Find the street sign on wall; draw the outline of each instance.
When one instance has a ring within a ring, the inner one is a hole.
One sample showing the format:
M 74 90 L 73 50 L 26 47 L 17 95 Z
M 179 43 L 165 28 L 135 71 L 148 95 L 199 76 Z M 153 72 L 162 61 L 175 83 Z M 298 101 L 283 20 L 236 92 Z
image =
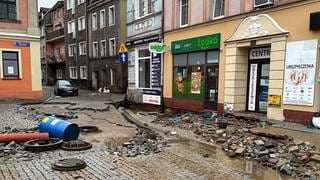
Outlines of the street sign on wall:
M 128 62 L 128 53 L 126 52 L 121 52 L 123 53 L 119 53 L 118 58 L 119 62 Z

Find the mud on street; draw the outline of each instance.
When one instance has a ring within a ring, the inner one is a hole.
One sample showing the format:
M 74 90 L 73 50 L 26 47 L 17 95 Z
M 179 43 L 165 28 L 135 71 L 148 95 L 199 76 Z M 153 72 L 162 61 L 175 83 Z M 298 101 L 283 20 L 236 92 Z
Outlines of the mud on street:
M 82 126 L 93 125 L 99 128 L 98 132 L 91 133 L 81 132 L 79 139 L 93 144 L 91 149 L 82 151 L 67 151 L 60 149 L 36 153 L 24 150 L 23 143 L 0 143 L 0 179 L 291 179 L 291 177 L 263 165 L 252 159 L 248 160 L 241 157 L 228 157 L 220 146 L 207 141 L 202 134 L 196 135 L 192 130 L 180 127 L 174 123 L 169 125 L 166 123 L 172 123 L 168 117 L 164 119 L 153 113 L 136 113 L 138 109 L 134 109 L 135 113 L 128 111 L 132 118 L 139 120 L 143 125 L 153 129 L 152 131 L 144 130 L 129 122 L 121 115 L 123 109 L 118 110 L 111 104 L 121 100 L 123 96 L 108 94 L 89 93 L 84 96 L 74 97 L 55 97 L 43 104 L 25 105 L 21 106 L 16 103 L 0 102 L 0 133 L 37 132 L 39 124 L 43 117 L 50 114 L 67 117 L 68 121 Z M 73 171 L 57 171 L 52 169 L 52 164 L 57 160 L 66 158 L 77 158 L 85 161 L 87 165 L 84 169 Z M 208 127 L 200 129 L 206 131 Z

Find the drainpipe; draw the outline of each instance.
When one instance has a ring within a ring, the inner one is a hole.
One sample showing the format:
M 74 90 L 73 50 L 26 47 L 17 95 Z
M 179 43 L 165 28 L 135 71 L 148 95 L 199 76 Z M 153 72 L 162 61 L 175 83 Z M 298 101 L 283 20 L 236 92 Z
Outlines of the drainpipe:
M 86 5 L 84 5 L 85 7 L 85 15 L 84 15 L 86 19 L 86 34 L 85 32 L 86 36 L 86 49 L 87 53 L 86 55 L 87 71 L 87 88 L 85 89 L 89 89 L 89 71 L 90 73 L 89 68 L 90 70 L 89 65 L 89 48 L 88 35 L 89 31 L 88 30 L 89 25 L 88 24 L 89 20 L 88 22 L 89 17 L 87 17 L 87 0 L 84 4 Z
M 164 99 L 164 92 L 163 94 L 164 88 L 163 89 L 164 79 L 164 54 L 165 52 L 161 54 L 161 83 L 161 112 L 164 112 L 165 108 Z M 161 17 L 162 15 L 161 24 L 161 42 L 164 43 L 164 14 L 165 0 L 162 0 L 162 8 L 161 12 L 162 10 Z

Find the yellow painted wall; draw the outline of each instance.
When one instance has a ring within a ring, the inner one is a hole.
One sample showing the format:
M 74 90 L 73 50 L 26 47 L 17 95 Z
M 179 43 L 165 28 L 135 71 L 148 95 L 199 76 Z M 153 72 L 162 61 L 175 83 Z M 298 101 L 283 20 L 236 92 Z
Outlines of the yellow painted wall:
M 306 2 L 305 1 L 271 9 L 266 11 L 259 11 L 254 13 L 221 19 L 207 23 L 189 27 L 165 33 L 164 38 L 164 42 L 167 46 L 171 46 L 171 42 L 210 34 L 221 33 L 221 45 L 220 47 L 221 51 L 220 55 L 219 88 L 219 92 L 218 103 L 224 103 L 225 71 L 225 66 L 226 54 L 224 42 L 235 32 L 238 26 L 245 17 L 245 16 L 261 14 L 267 14 L 273 18 L 281 27 L 290 32 L 286 41 L 295 41 L 315 39 L 320 39 L 320 32 L 309 31 L 309 23 L 310 13 L 319 11 L 320 2 L 315 0 Z M 168 50 L 164 56 L 164 98 L 172 98 L 172 87 L 173 81 L 172 74 L 172 55 Z M 282 108 L 295 110 L 312 111 L 317 111 L 320 105 L 319 94 L 319 81 L 316 85 L 315 105 L 312 107 L 282 105 Z M 273 56 L 282 55 L 280 54 L 274 54 Z

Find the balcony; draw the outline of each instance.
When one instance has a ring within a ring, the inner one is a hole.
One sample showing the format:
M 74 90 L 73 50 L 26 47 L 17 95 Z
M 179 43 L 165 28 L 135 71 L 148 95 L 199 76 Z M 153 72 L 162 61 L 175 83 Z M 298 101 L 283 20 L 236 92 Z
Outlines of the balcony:
M 60 54 L 58 55 L 52 56 L 48 56 L 47 59 L 47 63 L 49 64 L 53 64 L 64 63 L 65 61 L 64 55 Z
M 64 38 L 64 28 L 63 28 L 47 33 L 46 40 L 48 42 L 53 42 L 58 41 Z

